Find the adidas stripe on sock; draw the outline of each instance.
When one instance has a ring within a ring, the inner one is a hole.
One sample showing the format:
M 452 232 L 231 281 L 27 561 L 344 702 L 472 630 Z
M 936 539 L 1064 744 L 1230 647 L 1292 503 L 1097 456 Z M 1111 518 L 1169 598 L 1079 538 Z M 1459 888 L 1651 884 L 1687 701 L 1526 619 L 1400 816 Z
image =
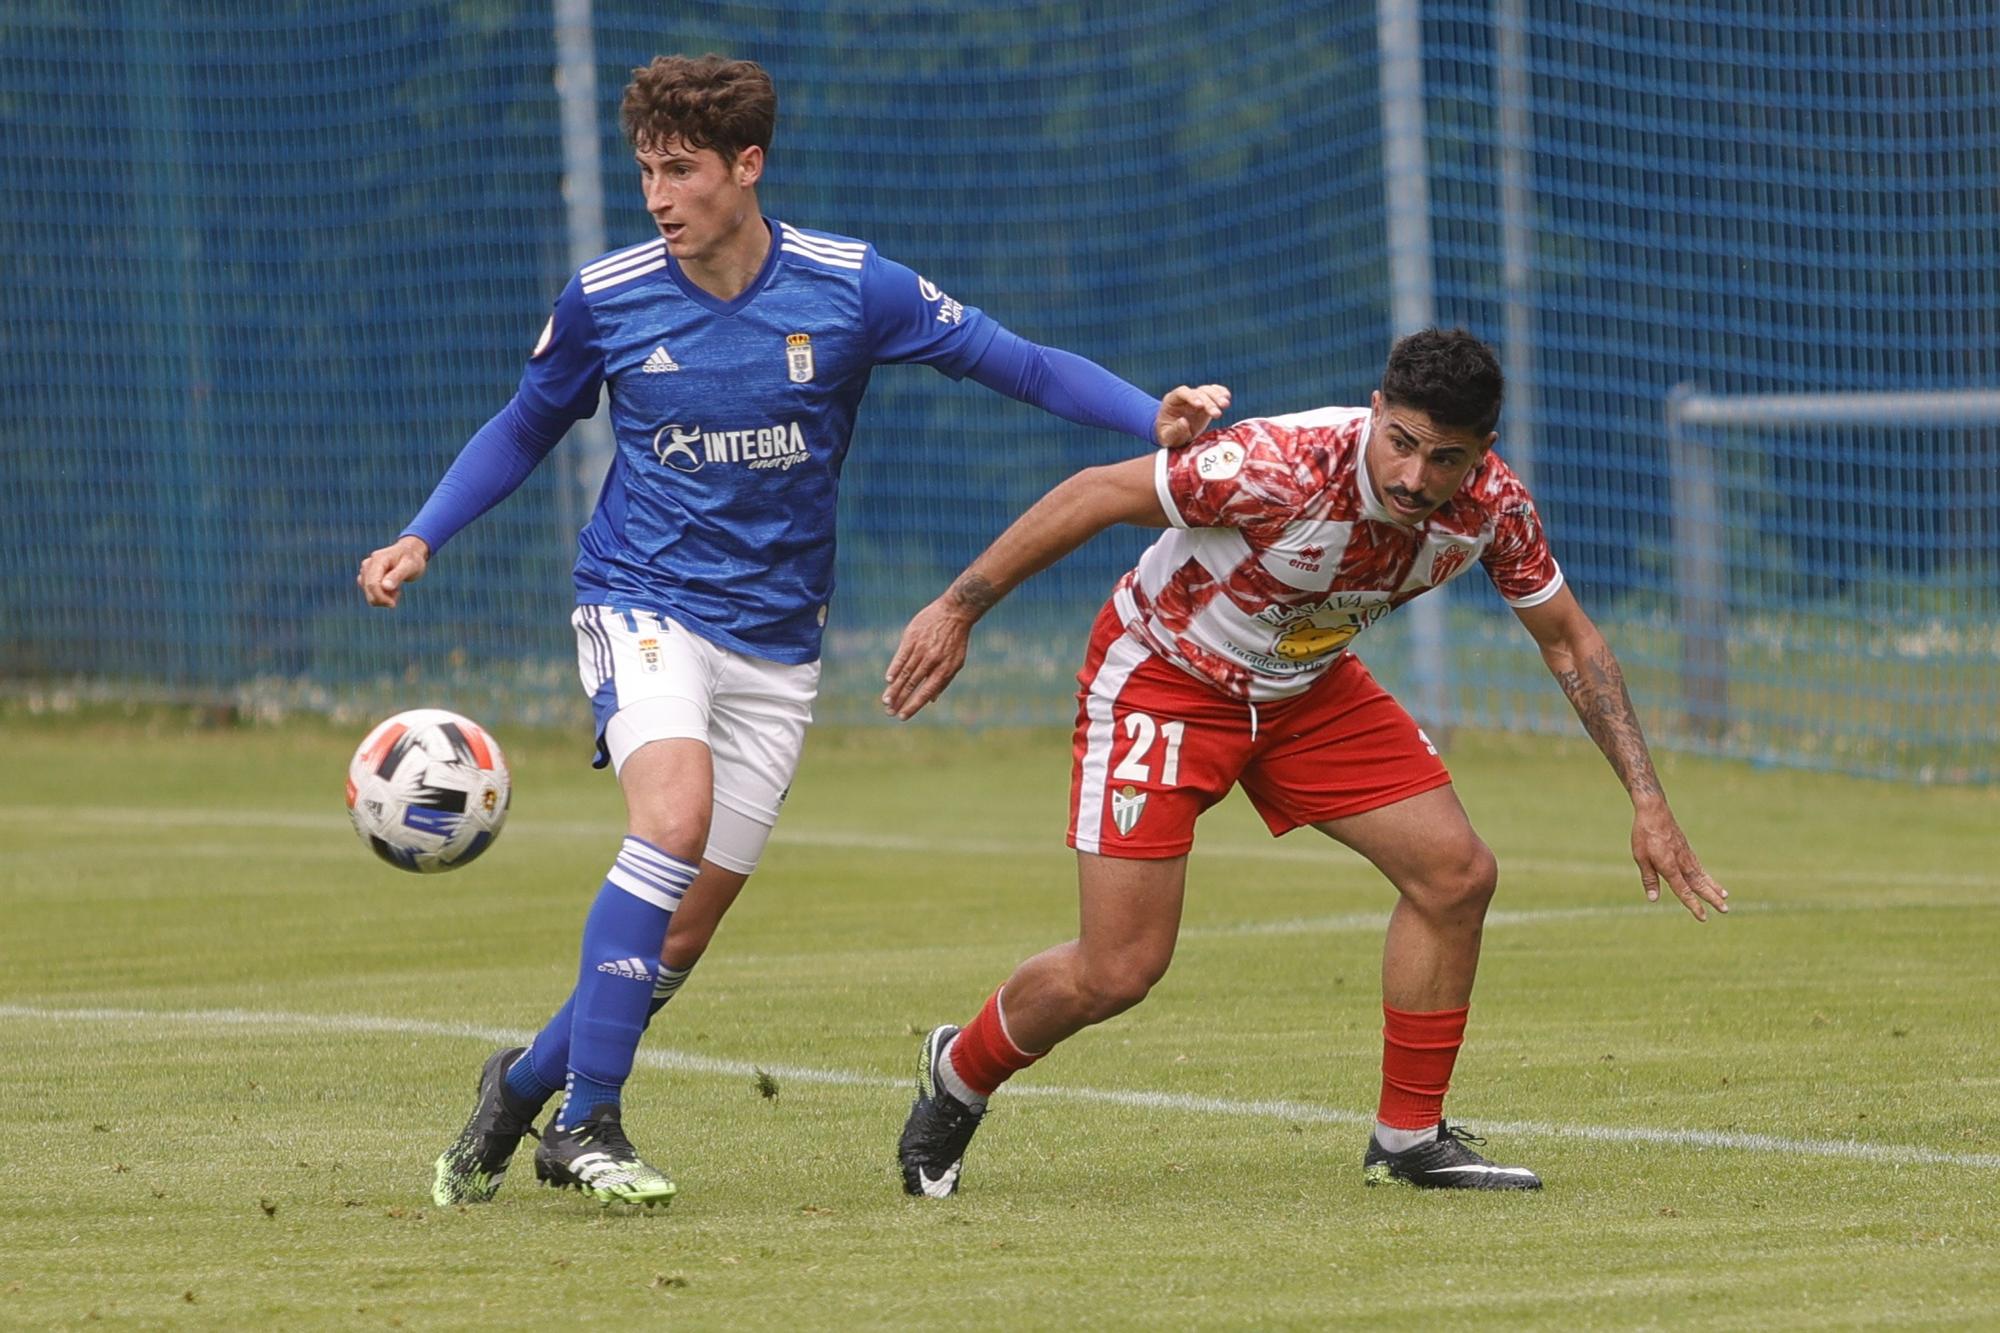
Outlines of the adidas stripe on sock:
M 564 1128 L 578 1123 L 600 1104 L 617 1104 L 650 1013 L 656 969 L 672 912 L 696 874 L 697 866 L 629 835 L 592 906 L 585 924 L 571 1026 L 564 1104 L 558 1118 Z
M 694 967 L 692 963 L 681 969 L 668 968 L 662 961 L 657 973 L 653 989 L 653 995 L 649 1010 L 649 1017 L 657 1014 L 673 997 L 684 983 Z

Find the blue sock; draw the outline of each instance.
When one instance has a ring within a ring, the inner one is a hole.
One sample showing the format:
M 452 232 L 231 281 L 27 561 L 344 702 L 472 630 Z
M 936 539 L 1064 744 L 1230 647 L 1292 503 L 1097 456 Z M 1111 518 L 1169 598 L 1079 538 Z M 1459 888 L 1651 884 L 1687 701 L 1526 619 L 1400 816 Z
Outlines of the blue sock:
M 505 1081 L 512 1094 L 540 1108 L 565 1082 L 575 998 L 573 990 L 558 1011 L 537 1034 L 527 1052 L 509 1067 Z
M 647 1022 L 660 955 L 672 913 L 698 868 L 637 838 L 628 836 L 585 922 L 578 981 L 573 997 L 565 1102 L 557 1120 L 564 1128 L 579 1123 L 601 1104 L 617 1104 Z
M 690 963 L 686 968 L 676 969 L 668 967 L 663 962 L 659 968 L 648 1013 L 649 1020 L 661 1010 L 680 988 L 691 972 L 694 964 Z
M 573 991 L 561 1007 L 537 1034 L 526 1054 L 511 1065 L 506 1076 L 507 1087 L 515 1096 L 539 1108 L 566 1083 L 575 1000 Z M 693 965 L 678 970 L 662 965 L 658 969 L 648 1012 L 649 1022 L 673 996 L 691 973 Z

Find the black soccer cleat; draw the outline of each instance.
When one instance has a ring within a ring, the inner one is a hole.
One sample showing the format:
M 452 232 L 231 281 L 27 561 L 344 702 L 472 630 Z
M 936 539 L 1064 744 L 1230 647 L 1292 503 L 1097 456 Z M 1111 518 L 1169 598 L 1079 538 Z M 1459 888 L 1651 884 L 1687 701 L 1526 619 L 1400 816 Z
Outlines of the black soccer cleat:
M 678 1188 L 665 1174 L 640 1158 L 622 1129 L 618 1104 L 604 1103 L 594 1107 L 585 1121 L 565 1129 L 552 1121 L 543 1132 L 534 1158 L 537 1178 L 557 1188 L 575 1188 L 605 1204 L 620 1202 L 651 1206 L 670 1203 Z
M 1364 1178 L 1366 1185 L 1404 1184 L 1425 1188 L 1535 1190 L 1542 1188 L 1542 1180 L 1526 1167 L 1496 1165 L 1472 1149 L 1472 1145 L 1484 1145 L 1484 1139 L 1441 1121 L 1435 1139 L 1398 1154 L 1383 1149 L 1372 1135 L 1364 1159 Z
M 522 1100 L 505 1085 L 505 1074 L 513 1062 L 524 1055 L 525 1047 L 497 1050 L 483 1065 L 478 1084 L 478 1101 L 457 1140 L 436 1159 L 433 1198 L 438 1206 L 491 1201 L 524 1134 L 533 1134 L 532 1120 L 539 1108 Z
M 936 1074 L 947 1046 L 961 1029 L 947 1024 L 933 1029 L 923 1044 L 915 1098 L 898 1143 L 898 1155 L 906 1194 L 937 1199 L 951 1196 L 957 1189 L 966 1149 L 984 1114 L 955 1097 L 942 1086 Z

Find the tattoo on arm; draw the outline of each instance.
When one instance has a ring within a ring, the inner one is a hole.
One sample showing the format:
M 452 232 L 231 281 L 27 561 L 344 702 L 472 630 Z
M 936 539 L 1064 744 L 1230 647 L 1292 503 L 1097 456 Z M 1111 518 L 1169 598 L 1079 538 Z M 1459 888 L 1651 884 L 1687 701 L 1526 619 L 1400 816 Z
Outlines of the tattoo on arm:
M 956 580 L 950 590 L 950 597 L 954 604 L 974 612 L 975 616 L 982 615 L 1001 600 L 1003 594 L 983 576 L 968 570 Z
M 1656 773 L 1620 668 L 1609 646 L 1600 646 L 1595 653 L 1569 670 L 1556 672 L 1556 679 L 1594 742 L 1609 760 L 1621 782 L 1632 796 L 1664 794 Z

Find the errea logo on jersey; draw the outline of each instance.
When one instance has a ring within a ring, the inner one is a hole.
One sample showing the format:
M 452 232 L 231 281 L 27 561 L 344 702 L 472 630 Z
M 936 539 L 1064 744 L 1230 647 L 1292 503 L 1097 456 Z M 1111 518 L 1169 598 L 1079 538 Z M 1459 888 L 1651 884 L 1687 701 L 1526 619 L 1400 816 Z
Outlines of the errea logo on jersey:
M 801 426 L 796 421 L 779 425 L 752 429 L 705 432 L 699 427 L 686 428 L 675 422 L 661 427 L 653 435 L 653 450 L 661 464 L 685 473 L 697 472 L 706 464 L 735 464 L 754 469 L 787 470 L 810 457 Z

